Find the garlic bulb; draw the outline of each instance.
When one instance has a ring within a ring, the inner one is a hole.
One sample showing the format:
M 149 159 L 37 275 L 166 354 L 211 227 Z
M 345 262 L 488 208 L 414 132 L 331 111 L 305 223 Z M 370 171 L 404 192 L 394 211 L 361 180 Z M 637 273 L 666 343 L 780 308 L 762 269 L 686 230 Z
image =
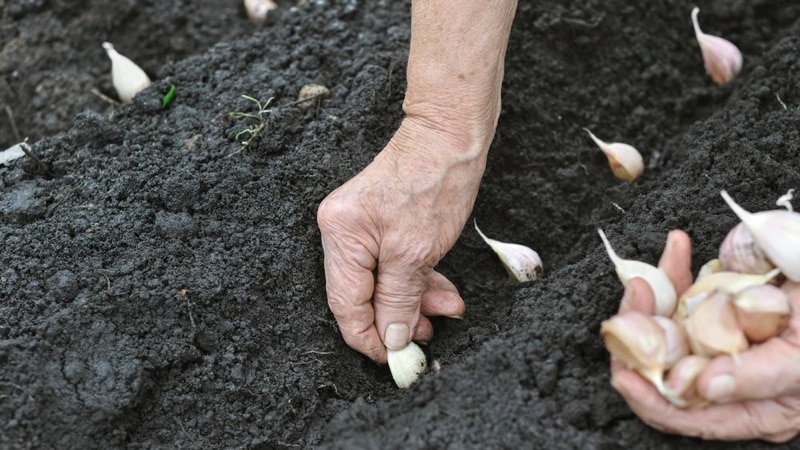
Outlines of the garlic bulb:
M 706 70 L 709 75 L 715 83 L 722 85 L 731 81 L 739 72 L 742 66 L 742 54 L 738 48 L 728 40 L 718 37 L 709 35 L 702 32 L 699 25 L 698 18 L 699 8 L 695 7 L 691 13 L 691 17 L 695 34 L 701 50 Z
M 244 0 L 245 9 L 250 20 L 257 23 L 261 23 L 265 21 L 270 10 L 278 9 L 278 5 L 273 0 Z
M 664 362 L 664 370 L 669 369 L 682 358 L 689 354 L 689 345 L 683 332 L 680 325 L 666 317 L 660 316 L 653 316 L 653 318 L 662 329 L 665 335 L 666 351 Z
M 673 319 L 680 323 L 693 313 L 695 308 L 708 297 L 718 292 L 720 293 L 733 295 L 749 287 L 764 284 L 768 282 L 780 273 L 779 269 L 775 269 L 765 274 L 745 274 L 733 272 L 719 272 L 711 274 L 699 279 L 685 291 L 682 294 L 679 299 L 675 316 Z
M 748 229 L 757 245 L 775 266 L 789 279 L 795 282 L 800 282 L 800 213 L 783 210 L 773 210 L 750 213 L 734 202 L 727 192 L 723 190 L 721 195 Z
M 135 95 L 146 88 L 151 85 L 151 80 L 141 68 L 128 58 L 120 54 L 116 51 L 111 43 L 105 42 L 101 45 L 105 50 L 112 63 L 112 82 L 122 103 L 129 103 Z
M 591 138 L 602 151 L 607 158 L 613 174 L 618 178 L 627 181 L 633 181 L 643 174 L 644 168 L 644 163 L 641 154 L 633 147 L 627 144 L 621 143 L 607 143 L 599 139 L 588 129 L 584 128 Z
M 677 405 L 682 406 L 690 404 L 698 404 L 702 401 L 696 390 L 696 380 L 710 362 L 710 358 L 698 355 L 687 355 L 678 361 L 672 368 L 667 375 L 665 383 L 667 390 L 676 398 L 683 400 L 686 403 Z
M 766 285 L 755 286 L 744 290 L 735 296 L 733 302 L 736 308 L 737 317 L 742 330 L 751 342 L 760 343 L 778 335 L 787 325 L 790 319 L 792 310 L 790 302 L 786 292 L 773 285 L 765 284 Z
M 720 259 L 712 259 L 705 263 L 700 269 L 696 278 L 698 280 L 714 273 L 723 271 L 723 266 Z
M 726 354 L 730 354 L 738 365 L 738 354 L 748 348 L 749 344 L 737 319 L 735 308 L 728 295 L 721 293 L 714 293 L 702 301 L 684 322 L 684 327 L 691 348 L 694 354 L 705 356 L 714 356 Z
M 648 283 L 653 291 L 655 298 L 656 315 L 668 317 L 671 316 L 676 307 L 677 295 L 673 284 L 664 272 L 658 268 L 649 264 L 643 262 L 632 260 L 626 260 L 619 257 L 612 248 L 602 229 L 597 230 L 603 242 L 607 252 L 615 268 L 618 277 L 625 287 L 632 278 L 642 278 Z
M 387 349 L 387 358 L 390 371 L 395 382 L 399 388 L 407 388 L 413 384 L 419 377 L 422 372 L 426 369 L 427 365 L 425 354 L 416 343 L 410 342 L 408 346 L 400 350 L 391 350 Z
M 523 245 L 502 242 L 491 239 L 484 235 L 477 225 L 475 220 L 474 225 L 476 230 L 481 237 L 492 249 L 498 256 L 510 277 L 519 282 L 537 280 L 542 276 L 543 270 L 542 262 L 537 252 Z
M 732 228 L 723 241 L 720 247 L 718 257 L 724 271 L 736 272 L 752 274 L 764 274 L 775 268 L 774 265 L 769 261 L 764 253 L 756 244 L 751 233 L 743 223 L 740 223 Z

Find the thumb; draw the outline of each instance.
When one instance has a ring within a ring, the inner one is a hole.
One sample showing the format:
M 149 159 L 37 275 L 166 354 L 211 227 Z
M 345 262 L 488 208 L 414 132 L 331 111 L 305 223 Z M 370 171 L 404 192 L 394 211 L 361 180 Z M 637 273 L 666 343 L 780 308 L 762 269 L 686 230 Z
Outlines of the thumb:
M 375 323 L 379 333 L 386 347 L 391 350 L 399 350 L 406 347 L 411 340 L 418 323 L 422 296 L 426 286 L 426 274 L 433 269 L 409 266 L 405 263 L 390 261 L 386 262 L 380 261 L 378 267 L 378 271 L 374 294 Z
M 781 338 L 772 338 L 765 343 L 739 354 L 740 361 L 737 365 L 730 356 L 716 357 L 703 372 L 698 380 L 698 392 L 702 397 L 715 402 L 726 402 L 742 400 L 768 399 L 800 393 L 800 374 L 797 369 L 800 365 L 800 349 Z

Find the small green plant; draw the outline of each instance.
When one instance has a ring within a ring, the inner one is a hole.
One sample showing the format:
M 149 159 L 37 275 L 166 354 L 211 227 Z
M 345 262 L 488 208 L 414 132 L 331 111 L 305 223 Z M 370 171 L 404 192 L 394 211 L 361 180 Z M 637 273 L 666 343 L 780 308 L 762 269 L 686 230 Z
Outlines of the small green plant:
M 266 117 L 272 110 L 269 106 L 273 100 L 272 96 L 264 103 L 253 97 L 246 95 L 242 95 L 241 97 L 255 104 L 256 108 L 256 112 L 252 112 L 232 111 L 228 112 L 228 117 L 234 119 L 243 119 L 249 122 L 246 127 L 240 130 L 235 134 L 234 139 L 241 144 L 240 148 L 235 152 L 227 156 L 229 157 L 233 156 L 247 148 L 252 141 L 257 138 L 266 127 Z
M 176 91 L 176 85 L 172 83 L 168 91 L 164 96 L 162 99 L 162 108 L 165 108 L 171 104 L 174 99 Z

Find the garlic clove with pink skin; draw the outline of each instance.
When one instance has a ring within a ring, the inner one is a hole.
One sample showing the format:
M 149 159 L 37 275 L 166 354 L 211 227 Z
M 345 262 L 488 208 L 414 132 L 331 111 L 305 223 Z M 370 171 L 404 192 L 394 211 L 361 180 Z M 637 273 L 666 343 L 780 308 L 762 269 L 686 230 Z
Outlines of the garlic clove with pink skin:
M 745 274 L 734 272 L 719 272 L 710 274 L 700 278 L 685 291 L 681 295 L 678 300 L 676 316 L 672 319 L 681 322 L 691 315 L 698 305 L 708 297 L 716 293 L 731 294 L 735 294 L 749 287 L 760 285 L 767 283 L 780 273 L 780 269 L 775 269 L 765 274 Z
M 665 381 L 666 389 L 672 394 L 673 398 L 677 398 L 682 400 L 687 404 L 695 404 L 702 403 L 703 399 L 698 394 L 696 388 L 696 383 L 697 379 L 710 362 L 710 358 L 705 356 L 695 355 L 687 355 L 679 360 L 672 368 L 667 375 Z M 686 406 L 682 404 L 677 406 Z
M 498 256 L 510 277 L 519 282 L 538 280 L 543 273 L 543 266 L 542 261 L 537 252 L 528 247 L 517 244 L 501 242 L 487 237 L 478 227 L 475 220 L 474 225 L 476 230 L 481 237 L 492 249 Z
M 103 42 L 102 45 L 112 63 L 112 83 L 122 103 L 129 103 L 135 95 L 151 85 L 151 81 L 147 74 L 137 65 L 133 61 L 117 52 L 112 44 L 108 42 Z
M 253 22 L 258 23 L 263 23 L 266 19 L 269 12 L 278 8 L 278 4 L 271 0 L 244 0 L 244 6 L 249 19 Z
M 764 253 L 755 242 L 751 233 L 743 223 L 739 223 L 727 234 L 720 247 L 718 257 L 724 271 L 736 272 L 752 274 L 764 274 L 775 268 L 774 265 L 769 261 Z
M 607 143 L 598 139 L 589 129 L 584 128 L 591 138 L 606 156 L 613 174 L 619 179 L 626 181 L 633 181 L 643 174 L 644 168 L 644 163 L 641 154 L 633 147 L 627 144 L 621 143 Z
M 674 366 L 679 360 L 689 354 L 690 350 L 686 337 L 680 325 L 667 317 L 659 316 L 651 316 L 665 333 L 666 351 L 664 362 L 664 369 L 667 370 Z
M 744 333 L 751 342 L 760 343 L 779 335 L 788 324 L 791 317 L 792 310 L 790 301 L 786 292 L 773 285 L 766 284 L 746 289 L 736 295 L 733 301 L 736 310 L 738 321 Z
M 642 278 L 650 285 L 655 297 L 655 301 L 656 315 L 668 317 L 672 315 L 677 303 L 677 294 L 671 281 L 663 271 L 656 267 L 640 261 L 630 260 L 623 259 L 616 254 L 602 229 L 598 229 L 599 234 L 607 252 L 611 260 L 615 267 L 616 274 L 625 287 L 632 278 Z
M 727 203 L 751 233 L 754 241 L 772 263 L 791 281 L 800 282 L 800 213 L 783 210 L 773 210 L 750 213 L 736 203 L 724 189 L 721 194 Z
M 732 356 L 737 365 L 739 362 L 739 353 L 747 349 L 749 344 L 741 327 L 738 322 L 735 308 L 728 294 L 714 293 L 702 301 L 683 323 L 692 353 L 703 356 L 715 356 L 727 354 Z
M 719 37 L 706 34 L 701 31 L 698 20 L 699 8 L 695 7 L 691 13 L 691 17 L 696 37 L 700 47 L 706 70 L 713 81 L 719 85 L 723 85 L 734 79 L 741 69 L 743 60 L 741 51 L 731 42 L 725 39 Z

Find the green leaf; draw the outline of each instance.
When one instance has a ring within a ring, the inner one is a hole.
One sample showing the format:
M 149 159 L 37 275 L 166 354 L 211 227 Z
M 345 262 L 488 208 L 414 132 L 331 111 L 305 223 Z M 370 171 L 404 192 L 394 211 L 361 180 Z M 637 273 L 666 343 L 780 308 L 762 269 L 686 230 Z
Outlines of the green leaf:
M 170 105 L 174 98 L 176 91 L 176 86 L 172 83 L 168 91 L 164 96 L 162 99 L 162 108 L 165 108 Z

